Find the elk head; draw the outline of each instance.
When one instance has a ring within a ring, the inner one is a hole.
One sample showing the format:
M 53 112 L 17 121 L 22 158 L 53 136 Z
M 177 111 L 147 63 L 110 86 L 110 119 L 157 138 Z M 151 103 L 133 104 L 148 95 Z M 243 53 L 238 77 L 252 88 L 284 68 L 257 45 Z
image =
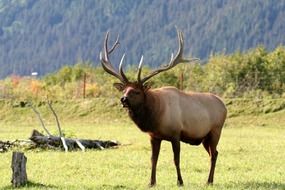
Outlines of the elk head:
M 183 62 L 189 62 L 197 60 L 196 58 L 189 60 L 183 59 L 183 49 L 184 45 L 183 36 L 182 32 L 177 29 L 177 31 L 179 46 L 178 50 L 175 56 L 172 53 L 169 63 L 166 65 L 154 70 L 149 74 L 141 79 L 141 73 L 143 61 L 143 56 L 141 57 L 140 62 L 138 67 L 137 80 L 135 81 L 129 81 L 123 71 L 122 65 L 124 60 L 125 54 L 121 58 L 119 66 L 119 71 L 115 70 L 110 61 L 109 56 L 115 49 L 119 44 L 119 36 L 113 45 L 109 50 L 108 46 L 109 32 L 106 33 L 103 50 L 104 53 L 100 52 L 100 59 L 103 69 L 108 73 L 119 79 L 121 83 L 114 83 L 114 87 L 121 91 L 124 93 L 121 99 L 121 102 L 124 107 L 131 108 L 135 108 L 143 104 L 146 97 L 146 94 L 150 87 L 147 81 L 152 77 L 160 73 L 168 70 Z

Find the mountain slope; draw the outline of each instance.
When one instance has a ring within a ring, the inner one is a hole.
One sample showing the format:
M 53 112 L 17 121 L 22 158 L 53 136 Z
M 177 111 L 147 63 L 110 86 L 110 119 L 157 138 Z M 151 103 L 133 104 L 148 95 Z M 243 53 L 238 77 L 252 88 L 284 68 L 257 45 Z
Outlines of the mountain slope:
M 109 0 L 63 0 L 59 1 L 41 0 L 0 0 L 0 79 L 11 74 L 28 75 L 35 70 L 42 75 L 56 70 L 65 64 L 73 64 L 77 62 L 90 60 L 95 64 L 99 63 L 99 53 L 101 49 L 105 33 L 109 28 L 112 42 L 119 33 L 121 45 L 112 58 L 115 65 L 122 54 L 126 51 L 126 64 L 138 64 L 140 56 L 144 54 L 146 65 L 157 66 L 168 61 L 172 52 L 176 51 L 177 43 L 175 25 L 185 33 L 185 54 L 205 59 L 212 53 L 223 52 L 243 51 L 261 44 L 267 48 L 272 49 L 279 45 L 284 45 L 285 41 L 284 35 L 285 31 L 285 1 L 277 1 L 243 0 L 239 1 L 229 0 L 203 0 L 195 1 L 183 0 L 159 1 L 145 0 L 138 1 L 124 0 L 113 1 Z

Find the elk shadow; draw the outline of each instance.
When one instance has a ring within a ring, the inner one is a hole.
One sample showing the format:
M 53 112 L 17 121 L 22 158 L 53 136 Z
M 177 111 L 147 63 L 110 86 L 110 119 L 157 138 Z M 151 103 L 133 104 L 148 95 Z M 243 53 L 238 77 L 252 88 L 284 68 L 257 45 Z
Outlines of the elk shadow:
M 21 187 L 17 187 L 17 189 L 28 188 L 34 188 L 41 189 L 39 188 L 48 189 L 56 189 L 57 187 L 53 185 L 46 185 L 44 184 L 31 181 L 28 181 L 26 185 L 25 183 L 25 185 Z M 1 190 L 13 190 L 15 189 L 12 184 L 10 185 L 6 186 Z

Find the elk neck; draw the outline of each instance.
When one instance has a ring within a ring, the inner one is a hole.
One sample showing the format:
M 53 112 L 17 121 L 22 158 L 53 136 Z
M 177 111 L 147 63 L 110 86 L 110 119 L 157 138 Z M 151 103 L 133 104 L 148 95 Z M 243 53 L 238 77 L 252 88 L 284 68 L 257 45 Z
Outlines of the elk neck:
M 145 94 L 145 102 L 140 105 L 134 108 L 130 108 L 128 109 L 130 118 L 131 118 L 138 127 L 138 128 L 144 132 L 151 132 L 155 131 L 155 129 L 157 122 L 159 114 L 159 99 L 155 96 L 151 90 L 148 90 Z

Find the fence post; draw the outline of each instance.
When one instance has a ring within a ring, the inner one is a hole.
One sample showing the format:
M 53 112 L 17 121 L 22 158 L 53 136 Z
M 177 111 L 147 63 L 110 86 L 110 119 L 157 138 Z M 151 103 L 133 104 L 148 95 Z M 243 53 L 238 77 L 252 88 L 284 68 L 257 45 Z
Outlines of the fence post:
M 86 73 L 84 73 L 83 80 L 83 96 L 84 100 L 86 96 L 86 81 L 87 77 Z
M 27 182 L 26 165 L 27 159 L 23 152 L 13 152 L 12 158 L 12 162 L 11 167 L 13 172 L 12 173 L 12 178 L 11 182 L 13 185 L 13 187 L 19 187 L 25 185 Z

